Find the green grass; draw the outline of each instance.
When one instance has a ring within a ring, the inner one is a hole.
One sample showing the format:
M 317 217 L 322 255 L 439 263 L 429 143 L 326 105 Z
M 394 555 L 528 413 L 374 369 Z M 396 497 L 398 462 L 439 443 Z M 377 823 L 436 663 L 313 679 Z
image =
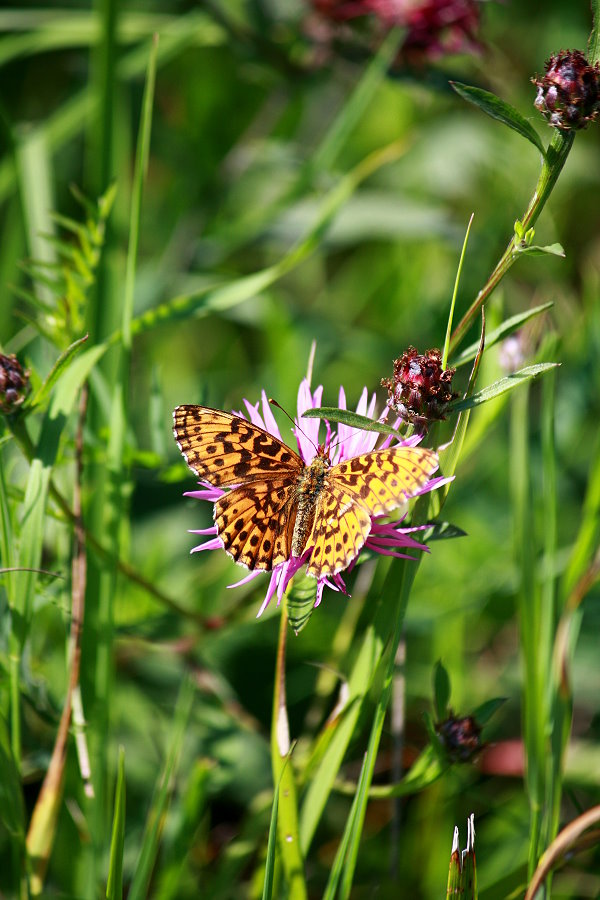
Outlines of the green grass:
M 0 417 L 0 890 L 6 897 L 258 898 L 444 896 L 454 827 L 475 813 L 477 873 L 467 873 L 484 900 L 522 895 L 547 847 L 558 862 L 545 882 L 546 896 L 573 898 L 597 894 L 599 853 L 593 832 L 583 830 L 599 800 L 598 542 L 600 530 L 598 191 L 598 126 L 571 137 L 553 133 L 533 106 L 531 77 L 560 45 L 585 48 L 592 25 L 586 4 L 509 7 L 485 4 L 480 53 L 448 56 L 415 68 L 390 67 L 404 36 L 398 29 L 371 54 L 365 27 L 351 49 L 347 33 L 328 50 L 316 48 L 301 5 L 212 3 L 191 11 L 156 2 L 142 12 L 108 0 L 91 8 L 4 9 L 0 15 L 0 283 L 0 347 L 30 370 L 31 390 L 19 413 Z M 412 523 L 440 523 L 419 562 L 370 557 L 345 576 L 350 596 L 327 590 L 315 610 L 310 578 L 257 619 L 269 576 L 228 591 L 244 573 L 222 552 L 188 555 L 199 539 L 186 531 L 211 526 L 209 506 L 181 496 L 196 486 L 171 437 L 171 409 L 189 402 L 236 410 L 265 391 L 294 415 L 298 384 L 312 365 L 312 387 L 324 384 L 323 407 L 336 408 L 340 383 L 353 409 L 365 384 L 385 402 L 380 384 L 407 346 L 442 348 L 457 369 L 453 407 L 427 438 L 453 482 L 413 503 Z M 437 721 L 480 715 L 486 747 L 474 761 L 458 763 L 437 734 Z M 576 854 L 552 842 L 569 822 Z M 504 367 L 508 338 L 518 339 L 519 359 Z

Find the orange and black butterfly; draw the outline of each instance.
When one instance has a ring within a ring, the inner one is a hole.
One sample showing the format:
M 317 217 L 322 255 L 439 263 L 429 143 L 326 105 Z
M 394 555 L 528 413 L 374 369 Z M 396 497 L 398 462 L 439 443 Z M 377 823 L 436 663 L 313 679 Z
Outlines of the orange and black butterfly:
M 291 557 L 300 557 L 307 548 L 314 547 L 307 565 L 307 573 L 317 578 L 334 575 L 344 570 L 359 553 L 370 533 L 372 516 L 387 515 L 418 493 L 438 467 L 438 457 L 434 451 L 420 447 L 402 446 L 368 452 L 332 465 L 326 450 L 321 446 L 310 464 L 305 464 L 299 455 L 276 437 L 241 416 L 202 406 L 182 405 L 174 410 L 174 436 L 189 467 L 202 479 L 219 488 L 231 488 L 215 502 L 214 517 L 217 531 L 226 551 L 233 559 L 249 568 L 269 571 Z

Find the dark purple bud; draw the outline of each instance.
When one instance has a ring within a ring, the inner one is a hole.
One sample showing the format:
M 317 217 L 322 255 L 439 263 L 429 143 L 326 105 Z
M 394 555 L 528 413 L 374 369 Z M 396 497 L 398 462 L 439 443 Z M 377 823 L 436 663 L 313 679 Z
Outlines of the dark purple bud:
M 549 58 L 545 65 L 545 73 L 543 77 L 537 76 L 531 81 L 539 88 L 534 104 L 547 119 L 552 126 L 564 130 L 579 130 L 585 128 L 592 121 L 597 118 L 600 111 L 600 67 L 598 63 L 591 67 L 582 52 L 578 50 L 564 50 Z
M 418 431 L 425 432 L 429 422 L 444 419 L 447 406 L 456 395 L 452 390 L 452 378 L 456 369 L 442 369 L 441 352 L 435 348 L 420 355 L 414 347 L 409 347 L 400 358 L 395 360 L 393 378 L 382 379 L 382 385 L 387 388 L 389 397 L 388 404 L 402 419 L 413 424 Z
M 15 412 L 25 399 L 29 390 L 29 372 L 23 369 L 17 358 L 14 354 L 8 355 L 0 354 L 0 413 L 10 414 Z
M 470 762 L 481 749 L 483 745 L 481 738 L 481 728 L 476 721 L 473 716 L 459 717 L 451 716 L 435 726 L 439 738 L 452 762 Z

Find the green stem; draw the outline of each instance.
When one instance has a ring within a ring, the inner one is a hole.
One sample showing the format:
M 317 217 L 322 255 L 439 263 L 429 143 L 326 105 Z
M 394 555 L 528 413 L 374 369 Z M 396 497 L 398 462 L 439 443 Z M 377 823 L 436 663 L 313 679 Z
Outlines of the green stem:
M 279 841 L 279 851 L 286 882 L 286 897 L 290 900 L 306 900 L 307 895 L 304 874 L 304 865 L 301 853 L 299 835 L 297 793 L 293 769 L 289 757 L 291 751 L 290 744 L 286 702 L 285 673 L 285 663 L 288 621 L 285 597 L 282 605 L 276 665 L 271 734 L 271 753 L 274 784 L 279 791 L 277 830 Z
M 535 190 L 521 222 L 525 231 L 534 226 L 546 203 L 562 170 L 572 146 L 574 138 L 574 132 L 555 129 L 546 153 Z M 473 322 L 479 310 L 519 256 L 520 252 L 520 238 L 514 233 L 507 248 L 483 287 L 455 329 L 450 342 L 450 353 L 456 348 Z

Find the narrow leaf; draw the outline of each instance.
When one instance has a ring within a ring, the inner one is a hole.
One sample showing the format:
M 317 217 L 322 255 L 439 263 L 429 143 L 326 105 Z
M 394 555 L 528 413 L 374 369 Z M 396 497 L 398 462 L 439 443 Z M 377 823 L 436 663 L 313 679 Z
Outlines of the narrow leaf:
M 165 764 L 155 789 L 155 793 L 147 821 L 138 862 L 128 896 L 129 900 L 141 900 L 147 896 L 151 877 L 165 821 L 170 796 L 191 712 L 194 695 L 194 687 L 190 681 L 185 681 L 182 686 L 175 711 L 172 740 Z
M 21 785 L 21 780 L 11 748 L 7 724 L 4 718 L 0 715 L 0 756 L 1 774 L 0 781 L 0 821 L 9 835 L 17 840 L 20 845 L 24 845 L 25 827 L 25 809 Z
M 449 522 L 445 521 L 443 522 L 437 522 L 430 528 L 423 533 L 423 539 L 424 543 L 429 543 L 436 540 L 443 540 L 463 537 L 468 534 L 459 527 Z
M 449 674 L 440 659 L 435 663 L 433 675 L 434 699 L 434 704 L 436 716 L 438 721 L 444 720 L 448 715 L 448 706 L 451 693 L 450 681 Z
M 458 82 L 450 81 L 452 88 L 464 99 L 478 107 L 491 117 L 502 122 L 532 143 L 545 158 L 546 152 L 544 146 L 539 136 L 529 121 L 518 112 L 515 108 L 492 93 L 479 88 Z
M 296 575 L 288 592 L 287 605 L 289 623 L 297 636 L 306 626 L 313 614 L 316 595 L 317 583 L 314 578 L 308 576 L 300 577 Z
M 340 423 L 366 431 L 375 432 L 402 438 L 397 429 L 384 423 L 375 421 L 352 411 L 333 407 L 322 407 L 306 410 L 303 414 L 303 418 L 316 418 L 325 419 L 331 422 L 335 422 Z
M 115 800 L 112 835 L 110 850 L 110 859 L 106 893 L 107 900 L 120 900 L 123 896 L 123 860 L 125 825 L 125 781 L 124 758 L 124 749 L 121 745 L 119 749 L 117 782 L 115 792 Z
M 514 389 L 534 378 L 557 367 L 559 363 L 539 363 L 525 368 L 501 379 L 469 397 L 451 404 L 451 410 L 455 412 L 473 408 Z
M 600 61 L 600 0 L 592 0 L 591 7 L 592 7 L 593 25 L 591 33 L 588 42 L 588 60 L 590 65 L 594 65 Z
M 69 365 L 62 367 L 58 377 L 50 408 L 50 417 L 55 418 L 61 415 L 68 415 L 74 406 L 80 389 L 95 365 L 107 350 L 107 344 L 100 344 L 88 349 Z
M 275 789 L 274 793 L 268 840 L 263 887 L 263 900 L 271 900 L 273 893 L 273 885 L 275 865 L 275 857 L 276 845 L 278 808 L 280 785 L 278 784 Z
M 503 322 L 498 328 L 486 335 L 486 349 L 488 349 L 520 328 L 526 322 L 530 319 L 552 308 L 554 302 L 550 302 L 540 305 L 512 317 Z M 451 360 L 451 366 L 457 368 L 469 362 L 474 359 L 479 349 L 480 341 L 478 340 L 463 350 L 455 359 Z
M 473 716 L 479 725 L 485 725 L 496 712 L 499 709 L 507 702 L 507 698 L 500 697 L 498 698 L 493 698 L 485 702 L 472 711 L 471 715 Z
M 517 244 L 516 251 L 520 254 L 525 254 L 535 256 L 551 255 L 565 258 L 565 251 L 560 243 L 554 243 L 554 244 L 543 246 L 532 245 L 528 246 L 518 246 Z
M 71 360 L 80 350 L 88 339 L 87 334 L 70 345 L 60 356 L 55 363 L 46 379 L 37 391 L 31 401 L 26 404 L 26 408 L 44 405 L 52 389 L 62 374 L 68 366 Z
M 447 365 L 454 313 L 459 284 L 465 257 L 470 232 L 474 217 L 474 213 L 472 213 L 469 220 L 464 239 L 461 253 L 457 270 L 448 321 L 442 357 L 442 369 L 446 369 Z

